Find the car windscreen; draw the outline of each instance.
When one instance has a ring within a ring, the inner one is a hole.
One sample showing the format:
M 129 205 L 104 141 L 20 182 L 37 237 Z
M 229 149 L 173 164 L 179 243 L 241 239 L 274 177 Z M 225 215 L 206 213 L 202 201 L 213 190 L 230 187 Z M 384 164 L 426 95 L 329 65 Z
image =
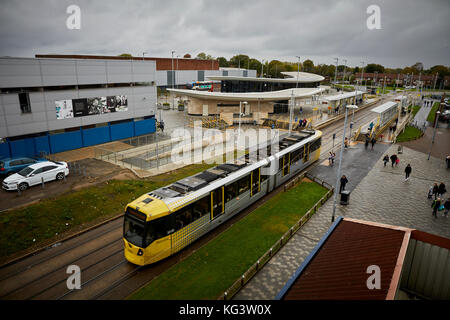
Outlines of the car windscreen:
M 24 177 L 28 176 L 32 171 L 33 173 L 34 168 L 33 170 L 31 167 L 27 167 L 23 169 L 18 172 L 18 174 L 19 174 Z

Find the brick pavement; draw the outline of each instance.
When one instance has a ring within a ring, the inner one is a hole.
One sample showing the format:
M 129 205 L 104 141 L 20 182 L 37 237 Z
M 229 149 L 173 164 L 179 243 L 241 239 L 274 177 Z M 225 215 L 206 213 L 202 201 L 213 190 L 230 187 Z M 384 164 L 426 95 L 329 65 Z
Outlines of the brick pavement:
M 435 158 L 427 159 L 427 154 L 410 149 L 405 147 L 400 157 L 401 161 L 398 168 L 383 167 L 382 157 L 383 153 L 397 153 L 397 145 L 385 145 L 377 144 L 371 158 L 375 160 L 375 164 L 367 163 L 368 159 L 362 151 L 364 146 L 360 144 L 351 149 L 346 151 L 345 158 L 361 158 L 357 167 L 353 161 L 343 162 L 343 168 L 350 170 L 353 165 L 356 171 L 360 171 L 360 176 L 352 178 L 361 181 L 355 186 L 349 185 L 351 192 L 349 206 L 337 204 L 336 217 L 341 216 L 413 228 L 446 237 L 450 237 L 450 218 L 443 217 L 441 212 L 437 219 L 432 217 L 431 202 L 426 197 L 429 187 L 435 182 L 444 182 L 450 191 L 450 170 L 447 170 L 443 160 Z M 331 197 L 318 211 L 263 268 L 233 299 L 268 300 L 273 299 L 326 232 L 331 224 L 333 200 Z M 324 165 L 320 165 L 314 169 L 322 172 L 329 171 L 328 180 L 336 180 L 336 173 Z M 404 182 L 404 169 L 407 163 L 411 164 L 413 170 L 409 181 Z

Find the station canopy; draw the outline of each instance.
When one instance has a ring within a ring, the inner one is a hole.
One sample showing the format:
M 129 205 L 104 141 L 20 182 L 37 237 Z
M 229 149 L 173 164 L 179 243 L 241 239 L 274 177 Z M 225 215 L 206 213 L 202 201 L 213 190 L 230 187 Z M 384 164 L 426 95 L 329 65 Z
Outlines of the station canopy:
M 360 91 L 355 91 L 351 92 L 347 92 L 331 96 L 324 97 L 323 99 L 327 101 L 338 101 L 344 99 L 350 98 L 355 96 L 356 95 L 361 95 L 366 92 Z
M 375 108 L 371 109 L 371 111 L 375 113 L 382 114 L 386 112 L 388 110 L 397 106 L 397 103 L 395 102 L 389 101 Z

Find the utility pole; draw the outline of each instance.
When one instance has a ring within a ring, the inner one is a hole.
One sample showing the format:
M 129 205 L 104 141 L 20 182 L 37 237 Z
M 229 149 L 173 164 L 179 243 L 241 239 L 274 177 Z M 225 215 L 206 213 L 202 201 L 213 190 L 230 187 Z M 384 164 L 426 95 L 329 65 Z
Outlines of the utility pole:
M 299 68 L 300 60 L 300 56 L 296 56 L 298 59 L 298 68 L 297 77 L 296 88 L 298 88 L 299 73 Z
M 289 134 L 287 135 L 291 136 L 292 126 L 293 115 L 294 101 L 294 92 L 292 89 L 291 98 L 290 109 L 289 126 Z
M 344 61 L 344 69 L 342 82 L 344 85 L 345 77 L 346 66 L 347 60 L 346 59 L 342 60 Z
M 338 58 L 334 58 L 335 61 L 336 59 L 336 65 L 335 74 L 335 78 L 334 82 L 336 85 L 337 76 L 337 72 L 338 62 Z

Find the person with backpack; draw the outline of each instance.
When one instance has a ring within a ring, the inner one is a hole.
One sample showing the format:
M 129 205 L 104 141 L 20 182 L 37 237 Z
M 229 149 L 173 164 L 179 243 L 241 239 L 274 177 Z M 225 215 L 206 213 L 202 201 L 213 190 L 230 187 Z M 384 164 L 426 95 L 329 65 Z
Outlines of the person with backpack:
M 434 200 L 431 206 L 433 210 L 433 213 L 432 213 L 435 218 L 437 218 L 437 212 L 439 209 L 441 205 L 441 200 L 440 198 L 436 198 L 438 199 Z
M 434 185 L 432 191 L 433 196 L 434 194 L 434 199 L 436 200 L 439 190 L 439 188 L 437 184 L 438 183 L 434 183 Z
M 396 162 L 396 161 L 398 158 L 396 154 L 392 154 L 390 158 L 392 163 L 392 167 L 394 167 L 394 165 Z

